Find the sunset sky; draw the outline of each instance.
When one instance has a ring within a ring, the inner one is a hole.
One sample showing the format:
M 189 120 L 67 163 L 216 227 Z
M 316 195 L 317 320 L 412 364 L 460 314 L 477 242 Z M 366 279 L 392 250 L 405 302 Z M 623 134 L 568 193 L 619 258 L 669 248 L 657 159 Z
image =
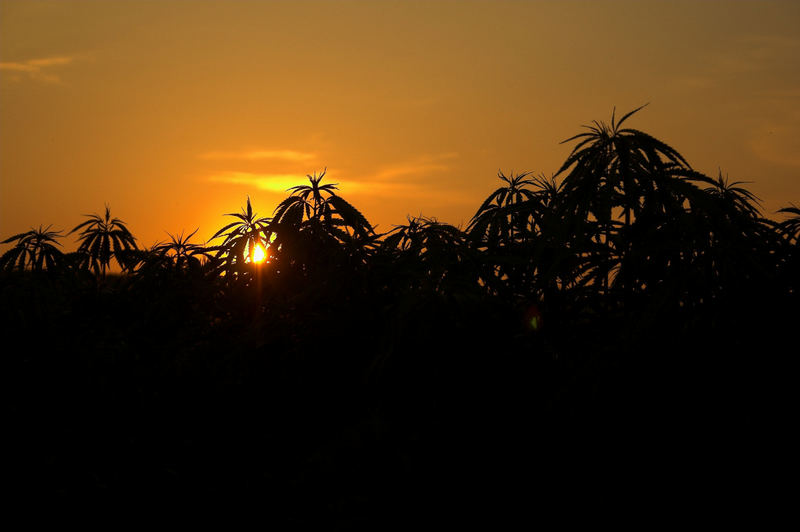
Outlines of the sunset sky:
M 310 2 L 144 2 L 0 1 L 0 240 L 42 224 L 67 231 L 82 221 L 82 214 L 102 212 L 105 202 L 128 225 L 142 247 L 197 226 L 204 241 L 226 222 L 222 214 L 240 210 L 249 195 L 258 214 L 269 216 L 289 186 L 306 182 L 305 175 L 327 168 L 326 181 L 340 183 L 340 193 L 384 231 L 419 213 L 464 227 L 483 199 L 498 186 L 497 172 L 555 173 L 571 149 L 563 140 L 581 131 L 581 125 L 651 103 L 627 123 L 673 145 L 698 170 L 716 177 L 719 168 L 733 180 L 750 181 L 768 216 L 792 202 L 800 206 L 800 2 Z M 74 235 L 64 242 L 66 250 L 75 250 Z

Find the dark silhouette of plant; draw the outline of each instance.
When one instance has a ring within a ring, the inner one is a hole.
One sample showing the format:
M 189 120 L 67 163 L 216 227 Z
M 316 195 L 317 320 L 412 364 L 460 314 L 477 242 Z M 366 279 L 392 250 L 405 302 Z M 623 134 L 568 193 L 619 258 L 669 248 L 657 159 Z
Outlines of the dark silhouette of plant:
M 304 219 L 314 219 L 325 218 L 329 219 L 332 215 L 332 208 L 328 201 L 329 198 L 335 195 L 336 185 L 331 183 L 320 185 L 321 180 L 325 177 L 325 170 L 319 175 L 306 175 L 311 185 L 299 185 L 288 188 L 292 193 L 275 208 L 275 220 L 281 223 L 292 223 L 298 226 Z
M 682 217 L 684 227 L 680 234 L 668 234 L 670 247 L 680 250 L 680 257 L 674 258 L 673 263 L 683 262 L 680 270 L 673 269 L 672 277 L 692 287 L 692 295 L 687 294 L 687 301 L 693 301 L 692 307 L 701 301 L 706 303 L 713 301 L 721 303 L 736 294 L 740 301 L 750 298 L 768 297 L 774 287 L 773 277 L 779 268 L 782 254 L 780 239 L 773 222 L 762 218 L 758 204 L 759 200 L 754 194 L 739 185 L 743 182 L 731 182 L 720 171 L 716 180 L 699 174 L 688 174 L 687 178 L 694 183 L 706 185 L 699 194 L 689 198 L 689 207 Z M 760 278 L 762 296 L 747 293 L 753 286 L 753 278 Z
M 269 240 L 267 229 L 270 219 L 266 217 L 259 218 L 253 210 L 248 196 L 246 206 L 241 213 L 228 213 L 224 216 L 232 216 L 238 220 L 223 227 L 212 236 L 210 240 L 224 237 L 222 244 L 208 250 L 217 251 L 215 259 L 223 264 L 225 271 L 243 270 L 246 264 L 252 264 L 256 247 L 261 246 L 268 253 Z
M 790 207 L 784 207 L 777 212 L 791 215 L 790 217 L 782 221 L 777 224 L 778 229 L 783 236 L 788 239 L 793 240 L 795 244 L 800 243 L 800 209 L 794 205 Z
M 77 241 L 81 242 L 78 251 L 82 258 L 82 265 L 89 268 L 96 274 L 100 273 L 101 277 L 105 277 L 107 269 L 113 256 L 119 266 L 124 270 L 128 267 L 131 252 L 138 249 L 134 238 L 125 225 L 123 221 L 117 218 L 111 218 L 109 207 L 106 205 L 104 218 L 96 214 L 85 215 L 88 219 L 71 230 L 70 234 L 82 229 Z
M 170 242 L 157 243 L 152 250 L 168 260 L 173 267 L 177 269 L 195 269 L 201 266 L 203 262 L 212 258 L 211 251 L 204 246 L 190 242 L 191 238 L 196 234 L 199 229 L 199 227 L 185 237 L 183 232 L 177 236 L 167 233 L 170 238 Z
M 512 207 L 526 201 L 536 200 L 536 192 L 527 187 L 538 185 L 536 181 L 529 178 L 530 173 L 525 173 L 514 176 L 506 177 L 502 172 L 498 172 L 498 178 L 505 182 L 505 186 L 496 189 L 481 205 L 466 229 L 473 241 L 483 243 L 490 249 L 500 246 L 508 245 L 516 240 L 520 234 L 524 235 L 527 230 L 527 221 L 519 210 L 512 211 Z
M 521 295 L 539 291 L 543 286 L 556 281 L 551 274 L 555 271 L 553 267 L 564 237 L 554 206 L 561 193 L 561 187 L 553 177 L 549 178 L 542 175 L 530 178 L 528 173 L 507 177 L 500 172 L 497 176 L 507 184 L 498 189 L 487 198 L 470 221 L 467 231 L 472 244 L 484 252 L 484 271 L 481 276 L 484 283 L 495 291 L 501 290 L 506 296 L 513 294 Z
M 566 205 L 572 208 L 576 214 L 591 215 L 601 224 L 609 224 L 614 216 L 620 217 L 627 226 L 633 218 L 646 209 L 654 209 L 665 205 L 653 205 L 654 195 L 660 188 L 668 189 L 674 179 L 674 172 L 679 169 L 691 170 L 690 165 L 677 150 L 644 132 L 630 128 L 620 128 L 625 121 L 646 106 L 642 106 L 627 113 L 617 122 L 613 112 L 610 124 L 594 121 L 592 126 L 585 126 L 589 131 L 574 136 L 561 143 L 579 141 L 556 174 L 556 176 L 570 170 L 564 178 L 564 191 L 567 198 Z M 612 210 L 616 207 L 622 208 L 621 216 Z
M 47 256 L 24 247 L 26 239 L 57 257 L 57 233 L 41 228 L 5 240 L 18 245 L 0 259 L 3 268 L 16 270 L 0 275 L 0 323 L 15 336 L 34 339 L 21 349 L 7 349 L 2 357 L 12 422 L 8 432 L 22 439 L 22 475 L 38 493 L 67 488 L 127 496 L 158 488 L 163 496 L 218 497 L 220 485 L 230 486 L 231 498 L 251 497 L 260 486 L 293 523 L 381 521 L 428 470 L 437 471 L 425 501 L 461 504 L 472 491 L 486 508 L 484 485 L 515 485 L 521 467 L 546 490 L 622 472 L 641 482 L 641 465 L 654 455 L 666 457 L 665 467 L 712 472 L 695 446 L 674 445 L 689 440 L 719 451 L 720 482 L 728 482 L 730 460 L 763 456 L 775 452 L 769 427 L 791 418 L 793 359 L 785 356 L 798 317 L 800 210 L 792 204 L 781 223 L 763 219 L 755 196 L 741 183 L 696 173 L 673 147 L 628 126 L 632 112 L 570 139 L 577 144 L 557 177 L 498 174 L 501 184 L 478 208 L 466 231 L 421 214 L 381 235 L 319 175 L 291 189 L 270 220 L 254 213 L 250 202 L 212 237 L 223 244 L 209 247 L 191 242 L 198 230 L 140 250 L 100 237 L 113 222 L 109 213 L 80 224 L 82 251 L 58 259 L 60 275 L 31 275 L 17 270 L 52 266 Z M 115 256 L 133 273 L 98 289 L 95 276 L 70 264 L 93 254 L 97 273 Z M 257 244 L 270 249 L 269 267 L 252 264 Z M 761 448 L 740 441 L 747 433 L 765 442 Z
M 382 252 L 394 262 L 397 270 L 411 276 L 408 280 L 412 286 L 424 286 L 439 290 L 444 284 L 467 283 L 477 286 L 478 273 L 474 266 L 466 234 L 454 226 L 439 222 L 434 218 L 420 217 L 409 217 L 407 225 L 399 225 L 385 235 L 382 245 Z
M 323 267 L 328 267 L 346 262 L 352 267 L 363 265 L 376 246 L 378 238 L 371 225 L 360 211 L 336 193 L 338 189 L 336 183 L 320 184 L 326 173 L 324 170 L 320 175 L 307 175 L 310 185 L 298 185 L 290 188 L 291 194 L 276 207 L 273 220 L 268 227 L 278 261 L 290 268 L 307 270 L 317 264 Z
M 45 228 L 41 226 L 37 229 L 15 235 L 1 242 L 5 244 L 16 241 L 15 245 L 0 257 L 0 270 L 12 270 L 17 269 L 21 271 L 27 267 L 35 271 L 40 271 L 44 269 L 52 270 L 60 265 L 63 254 L 55 245 L 61 245 L 56 239 L 61 236 L 61 231 L 50 231 L 51 225 Z
M 307 226 L 321 228 L 343 241 L 349 240 L 355 235 L 362 238 L 374 233 L 372 227 L 363 215 L 358 210 L 345 200 L 336 194 L 337 184 L 333 183 L 320 184 L 325 175 L 326 169 L 319 175 L 307 175 L 310 185 L 298 185 L 290 188 L 291 194 L 276 207 L 274 217 L 275 223 L 300 227 L 304 222 Z
M 166 232 L 171 241 L 155 243 L 150 250 L 141 250 L 137 255 L 138 265 L 136 269 L 138 276 L 154 274 L 159 271 L 172 271 L 176 272 L 193 271 L 200 271 L 203 265 L 208 263 L 214 258 L 212 254 L 214 249 L 190 242 L 191 238 L 198 232 L 199 228 L 185 236 L 182 231 L 179 236 Z
M 781 209 L 777 212 L 790 215 L 780 222 L 775 222 L 774 226 L 780 238 L 782 246 L 776 257 L 780 263 L 780 270 L 784 281 L 781 287 L 788 293 L 796 295 L 800 293 L 800 257 L 800 209 L 793 204 Z
M 585 126 L 589 131 L 574 136 L 562 142 L 578 142 L 556 175 L 565 174 L 559 206 L 561 220 L 570 226 L 570 244 L 586 259 L 582 275 L 584 280 L 591 282 L 602 292 L 608 292 L 625 257 L 632 252 L 633 240 L 631 227 L 638 218 L 648 224 L 661 223 L 681 213 L 688 196 L 696 195 L 697 188 L 686 180 L 686 174 L 693 172 L 684 157 L 669 145 L 639 130 L 620 127 L 644 105 L 626 114 L 617 122 L 612 112 L 611 125 L 596 121 L 590 126 Z M 629 266 L 621 282 L 630 291 L 634 282 L 630 277 L 634 268 Z
M 728 176 L 723 177 L 721 169 L 717 178 L 712 185 L 705 188 L 704 191 L 718 199 L 728 215 L 742 214 L 746 216 L 756 217 L 760 217 L 760 211 L 758 207 L 759 200 L 753 193 L 742 187 L 736 186 L 746 183 L 741 181 L 730 182 Z

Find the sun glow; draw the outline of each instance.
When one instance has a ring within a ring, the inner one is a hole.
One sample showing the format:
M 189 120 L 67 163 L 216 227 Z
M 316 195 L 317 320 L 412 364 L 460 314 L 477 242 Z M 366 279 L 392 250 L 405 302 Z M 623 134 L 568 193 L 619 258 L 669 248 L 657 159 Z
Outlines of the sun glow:
M 253 250 L 252 259 L 254 263 L 261 263 L 265 261 L 267 257 L 266 250 L 260 245 L 256 245 Z

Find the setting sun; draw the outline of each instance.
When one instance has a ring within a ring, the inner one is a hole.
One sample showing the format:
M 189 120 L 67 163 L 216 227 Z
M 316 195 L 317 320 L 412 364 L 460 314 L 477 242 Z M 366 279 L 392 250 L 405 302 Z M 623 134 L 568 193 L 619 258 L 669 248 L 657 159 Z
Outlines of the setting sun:
M 254 263 L 261 263 L 265 261 L 267 257 L 266 250 L 260 245 L 256 245 L 253 251 L 253 255 L 252 255 Z

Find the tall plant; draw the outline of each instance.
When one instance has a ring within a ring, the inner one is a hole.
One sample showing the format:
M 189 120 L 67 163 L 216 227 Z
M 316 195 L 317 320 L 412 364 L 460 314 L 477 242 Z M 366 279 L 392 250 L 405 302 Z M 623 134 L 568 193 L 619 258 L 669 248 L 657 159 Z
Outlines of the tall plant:
M 248 196 L 246 206 L 241 213 L 228 213 L 224 215 L 236 218 L 236 221 L 227 224 L 214 234 L 210 240 L 214 240 L 218 238 L 223 238 L 222 244 L 210 249 L 217 251 L 216 259 L 222 262 L 225 268 L 229 272 L 242 267 L 246 263 L 253 263 L 255 250 L 259 246 L 266 250 L 269 243 L 267 227 L 271 219 L 266 217 L 259 217 L 252 207 L 250 199 Z
M 603 291 L 607 292 L 622 261 L 631 251 L 631 226 L 637 218 L 656 220 L 682 211 L 687 194 L 698 189 L 686 183 L 685 176 L 693 171 L 683 156 L 671 146 L 639 130 L 621 127 L 629 118 L 645 106 L 629 112 L 617 121 L 613 112 L 610 124 L 594 121 L 585 131 L 563 142 L 578 141 L 556 175 L 564 175 L 563 190 L 559 204 L 563 219 L 570 223 L 575 246 L 583 252 L 586 259 L 585 275 Z
M 106 205 L 104 217 L 97 214 L 85 215 L 88 219 L 71 230 L 70 234 L 82 229 L 77 240 L 81 243 L 78 249 L 82 265 L 89 268 L 95 273 L 105 277 L 107 269 L 110 265 L 112 257 L 123 270 L 127 268 L 129 252 L 138 250 L 135 239 L 122 220 L 110 217 L 110 209 Z
M 347 240 L 354 235 L 364 237 L 375 232 L 361 212 L 341 197 L 336 194 L 338 188 L 336 183 L 320 184 L 326 173 L 324 169 L 320 175 L 307 175 L 310 185 L 298 185 L 290 188 L 291 194 L 279 204 L 275 211 L 274 219 L 276 223 L 292 225 L 299 228 L 303 225 L 320 227 L 340 239 Z
M 35 271 L 40 271 L 44 269 L 51 270 L 59 265 L 63 256 L 62 252 L 56 247 L 61 245 L 56 239 L 61 237 L 61 231 L 50 231 L 51 225 L 45 228 L 41 226 L 37 229 L 15 235 L 1 242 L 5 244 L 16 241 L 15 245 L 0 257 L 0 270 L 22 270 L 29 268 Z

